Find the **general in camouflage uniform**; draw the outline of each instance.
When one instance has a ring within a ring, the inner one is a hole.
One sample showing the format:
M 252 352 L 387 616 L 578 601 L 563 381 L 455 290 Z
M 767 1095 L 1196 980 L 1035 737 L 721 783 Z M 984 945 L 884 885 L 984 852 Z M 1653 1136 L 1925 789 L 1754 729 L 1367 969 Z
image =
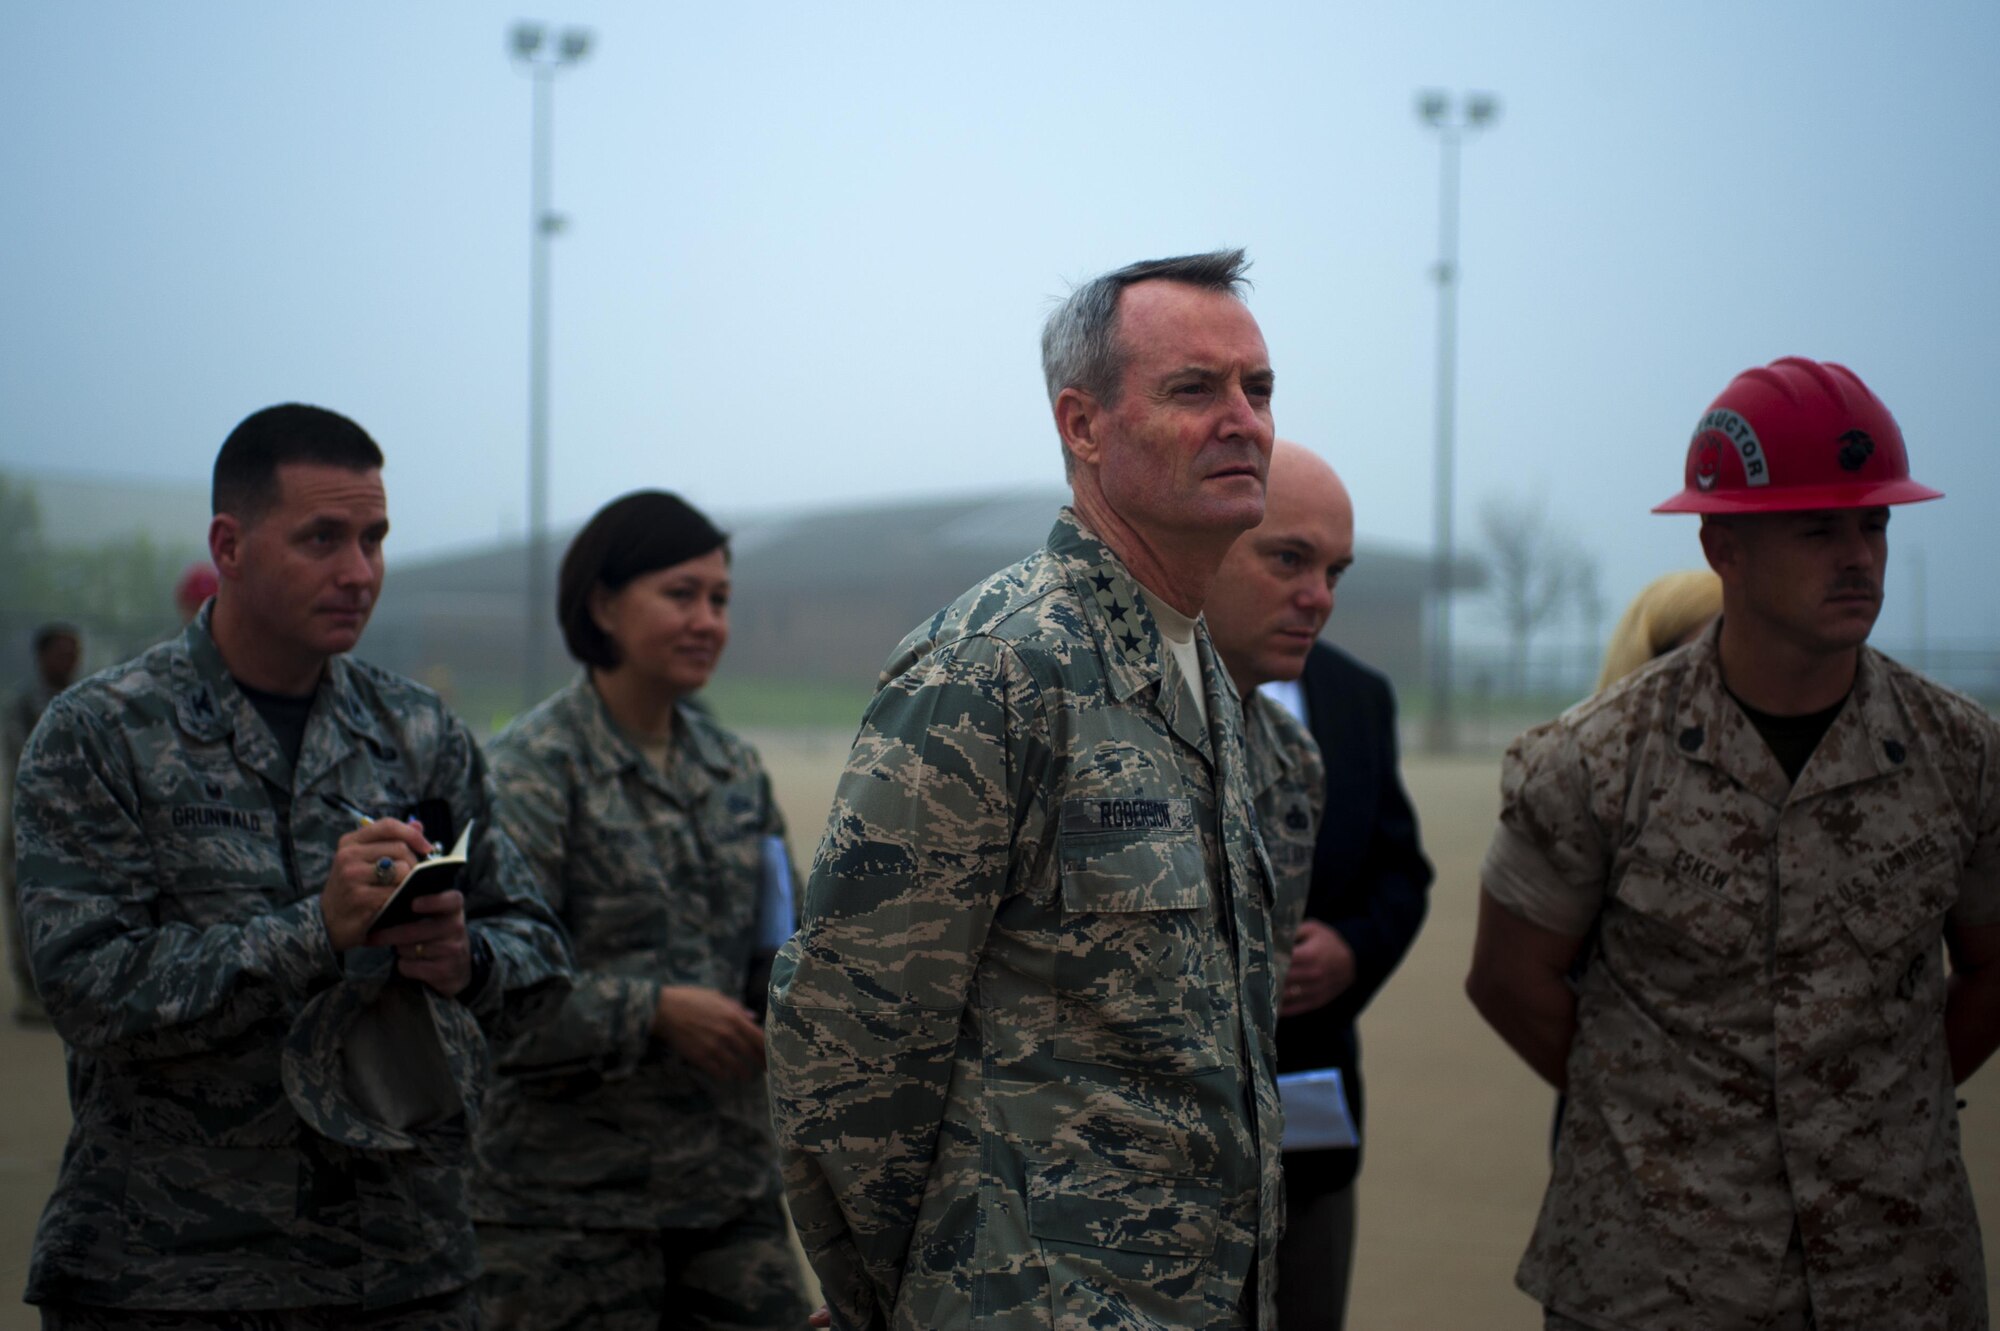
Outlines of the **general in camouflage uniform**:
M 76 686 L 51 704 L 22 761 L 17 801 L 22 901 L 37 983 L 66 1046 L 74 1124 L 36 1239 L 27 1293 L 51 1327 L 314 1326 L 427 1329 L 470 1326 L 476 1250 L 464 1192 L 470 1125 L 482 1089 L 487 1037 L 509 1038 L 543 1016 L 568 988 L 563 940 L 511 842 L 492 824 L 483 762 L 469 734 L 429 690 L 336 653 L 358 637 L 381 581 L 380 538 L 386 529 L 377 450 L 351 422 L 310 407 L 259 412 L 230 437 L 263 462 L 227 446 L 218 462 L 216 540 L 228 544 L 223 592 L 179 638 Z M 395 882 L 422 838 L 394 820 L 422 801 L 479 826 L 461 882 L 462 918 L 448 893 L 427 899 L 432 915 L 363 943 L 366 920 L 390 889 L 357 887 L 376 853 L 374 882 Z M 293 678 L 299 697 L 252 699 L 238 673 Z M 377 830 L 334 802 L 383 816 Z
M 1880 608 L 1890 505 L 1940 497 L 1910 479 L 1899 429 L 1885 407 L 1845 368 L 1790 358 L 1739 376 L 1701 419 L 1687 454 L 1685 490 L 1660 511 L 1701 513 L 1703 549 L 1723 584 L 1723 618 L 1710 631 L 1516 742 L 1503 767 L 1501 820 L 1483 868 L 1481 916 L 1469 993 L 1505 1039 L 1567 1095 L 1549 1190 L 1517 1280 L 1548 1309 L 1548 1326 L 1653 1331 L 1982 1331 L 1988 1311 L 1979 1229 L 1961 1156 L 1954 1087 L 2000 1044 L 2000 725 L 1978 708 L 1865 645 Z
M 1237 697 L 1194 613 L 1230 539 L 1261 517 L 1271 374 L 1255 324 L 1233 292 L 1241 253 L 1136 266 L 1085 285 L 1052 317 L 1043 357 L 1076 493 L 1041 551 L 973 588 L 900 645 L 861 724 L 810 879 L 801 927 L 778 957 L 771 992 L 771 1084 L 792 1212 L 837 1328 L 1119 1328 L 1185 1331 L 1272 1326 L 1269 1273 L 1280 1222 L 1280 1113 L 1271 1074 L 1273 883 L 1245 783 Z M 1098 376 L 1070 352 L 1096 338 Z
M 783 836 L 784 824 L 755 751 L 692 707 L 680 706 L 664 771 L 617 729 L 589 681 L 580 679 L 513 725 L 490 745 L 504 824 L 527 856 L 571 939 L 578 984 L 552 1023 L 500 1050 L 480 1129 L 474 1207 L 488 1269 L 482 1298 L 494 1319 L 527 1327 L 660 1325 L 660 1260 L 653 1255 L 630 1280 L 634 1245 L 657 1255 L 661 1230 L 680 1233 L 666 1248 L 687 1254 L 675 1308 L 708 1326 L 801 1327 L 809 1310 L 779 1203 L 780 1186 L 763 1077 L 723 1081 L 700 1072 L 651 1030 L 662 985 L 692 985 L 741 996 L 752 965 L 766 842 Z
M 779 957 L 772 993 L 772 1079 L 795 1219 L 841 1325 L 908 1328 L 1085 1326 L 1188 1328 L 1255 1324 L 1241 1305 L 1252 1264 L 1275 1246 L 1280 1120 L 1271 1081 L 1273 876 L 1256 834 L 1234 716 L 1238 702 L 1203 633 L 1199 640 L 1210 725 L 1204 725 L 1136 587 L 1116 556 L 1066 514 L 1043 551 L 966 594 L 897 655 L 857 737 L 808 889 L 803 927 Z

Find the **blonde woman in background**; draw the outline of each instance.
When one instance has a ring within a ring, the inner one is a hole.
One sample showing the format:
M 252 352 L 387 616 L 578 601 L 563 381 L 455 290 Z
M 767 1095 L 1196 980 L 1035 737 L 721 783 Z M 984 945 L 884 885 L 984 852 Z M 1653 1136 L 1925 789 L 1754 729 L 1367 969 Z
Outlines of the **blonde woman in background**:
M 1645 587 L 1626 609 L 1609 640 L 1596 689 L 1600 692 L 1660 656 L 1695 639 L 1722 611 L 1721 579 L 1706 569 L 1674 572 L 1659 577 Z

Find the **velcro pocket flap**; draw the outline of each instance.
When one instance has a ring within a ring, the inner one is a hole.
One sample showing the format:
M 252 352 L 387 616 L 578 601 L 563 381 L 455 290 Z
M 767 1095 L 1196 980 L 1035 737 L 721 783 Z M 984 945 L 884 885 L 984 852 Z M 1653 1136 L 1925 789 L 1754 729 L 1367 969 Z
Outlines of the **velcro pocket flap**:
M 1190 829 L 1180 832 L 1063 835 L 1059 839 L 1062 905 L 1070 913 L 1124 913 L 1198 909 L 1209 905 L 1213 899 L 1199 837 Z
M 1704 949 L 1723 956 L 1734 956 L 1744 949 L 1758 922 L 1743 908 L 1683 876 L 1675 875 L 1645 860 L 1631 861 L 1615 890 L 1615 900 L 1648 919 L 1693 941 Z
M 1949 910 L 1958 896 L 1958 874 L 1955 865 L 1946 858 L 1923 865 L 1883 884 L 1856 878 L 1839 888 L 1843 919 L 1849 932 L 1867 953 L 1885 952 Z

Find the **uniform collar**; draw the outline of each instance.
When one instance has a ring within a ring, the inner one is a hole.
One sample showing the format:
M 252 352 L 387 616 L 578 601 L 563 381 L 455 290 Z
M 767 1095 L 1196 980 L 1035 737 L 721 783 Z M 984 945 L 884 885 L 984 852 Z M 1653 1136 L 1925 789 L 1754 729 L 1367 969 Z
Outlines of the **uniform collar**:
M 1890 773 L 1907 760 L 1911 737 L 1901 718 L 1881 655 L 1865 645 L 1861 648 L 1854 685 L 1847 701 L 1795 783 L 1790 782 L 1764 739 L 1725 686 L 1719 664 L 1719 620 L 1690 650 L 1692 657 L 1668 738 L 1683 757 L 1713 765 L 1775 807 Z
M 342 655 L 330 659 L 316 694 L 295 774 L 262 719 L 229 672 L 214 641 L 210 625 L 214 603 L 211 599 L 185 629 L 171 670 L 178 725 L 193 738 L 211 743 L 231 736 L 238 760 L 282 789 L 305 789 L 338 766 L 360 741 L 385 762 L 397 758 L 395 740 L 383 731 L 379 718 L 363 705 L 354 686 L 355 666 Z
M 634 772 L 643 783 L 683 805 L 694 802 L 713 780 L 727 774 L 729 764 L 707 719 L 698 711 L 684 702 L 676 706 L 676 731 L 669 749 L 669 770 L 663 772 L 614 721 L 604 701 L 584 673 L 566 687 L 567 704 L 582 733 L 585 763 L 593 774 L 603 779 Z
M 1123 703 L 1150 686 L 1156 690 L 1156 705 L 1172 732 L 1211 761 L 1214 753 L 1209 733 L 1190 696 L 1182 690 L 1165 688 L 1168 673 L 1163 637 L 1138 584 L 1120 558 L 1066 505 L 1061 511 L 1047 541 L 1047 549 L 1060 563 L 1084 610 L 1083 626 L 1097 644 L 1114 698 Z M 1196 641 L 1204 679 L 1186 681 L 1190 690 L 1207 687 L 1208 714 L 1217 717 L 1219 705 L 1236 706 L 1234 691 L 1221 672 L 1204 624 L 1197 620 Z M 1222 677 L 1224 694 L 1213 685 Z
M 1291 778 L 1302 765 L 1297 749 L 1288 741 L 1283 728 L 1285 721 L 1293 719 L 1280 702 L 1254 690 L 1243 702 L 1244 730 L 1244 777 L 1253 798 L 1260 798 L 1268 791 Z

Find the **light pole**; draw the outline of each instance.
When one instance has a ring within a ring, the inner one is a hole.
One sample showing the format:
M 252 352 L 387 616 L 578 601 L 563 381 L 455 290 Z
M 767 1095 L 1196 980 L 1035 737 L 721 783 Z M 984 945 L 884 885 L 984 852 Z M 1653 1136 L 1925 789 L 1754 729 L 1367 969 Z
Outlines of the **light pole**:
M 524 658 L 524 707 L 539 701 L 552 607 L 548 584 L 548 544 L 549 292 L 550 244 L 565 222 L 550 206 L 552 84 L 556 73 L 584 58 L 591 46 L 589 31 L 571 27 L 554 36 L 541 23 L 516 23 L 510 34 L 510 52 L 518 68 L 529 75 L 532 84 L 529 428 L 527 625 Z
M 1455 745 L 1450 599 L 1453 579 L 1454 549 L 1453 507 L 1459 151 L 1463 135 L 1489 125 L 1498 116 L 1497 98 L 1485 93 L 1466 94 L 1455 108 L 1448 93 L 1428 90 L 1418 95 L 1417 112 L 1424 125 L 1439 132 L 1441 146 L 1440 257 L 1433 271 L 1439 295 L 1434 493 L 1435 509 L 1434 549 L 1432 565 L 1431 706 L 1427 729 L 1427 747 L 1434 752 L 1449 752 Z

